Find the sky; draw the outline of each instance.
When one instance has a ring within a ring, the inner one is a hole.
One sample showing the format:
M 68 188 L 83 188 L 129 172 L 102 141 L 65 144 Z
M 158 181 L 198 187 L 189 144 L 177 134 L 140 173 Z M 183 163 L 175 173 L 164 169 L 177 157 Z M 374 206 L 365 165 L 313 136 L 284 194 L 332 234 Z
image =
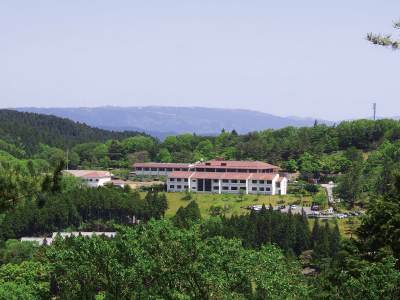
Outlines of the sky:
M 399 86 L 400 52 L 371 45 L 364 38 L 368 32 L 395 33 L 391 24 L 400 18 L 400 0 L 394 0 L 281 0 L 277 1 L 235 0 L 167 0 L 126 1 L 114 0 L 48 0 L 0 0 L 0 108 L 29 106 L 50 107 L 135 106 L 159 105 L 168 106 L 194 106 L 251 109 L 282 116 L 312 117 L 333 120 L 370 117 L 373 102 L 377 102 L 378 116 L 400 116 Z

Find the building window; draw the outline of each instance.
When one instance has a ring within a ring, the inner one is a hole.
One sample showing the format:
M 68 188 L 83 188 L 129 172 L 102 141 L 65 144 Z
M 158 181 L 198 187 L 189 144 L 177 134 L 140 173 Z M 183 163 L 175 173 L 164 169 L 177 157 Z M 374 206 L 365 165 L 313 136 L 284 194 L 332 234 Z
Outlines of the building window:
M 246 190 L 246 187 L 240 187 L 240 190 Z
M 157 171 L 157 168 L 151 168 L 151 171 Z
M 233 186 L 232 188 L 231 186 L 231 190 L 237 190 L 237 187 Z
M 230 188 L 227 186 L 223 186 L 222 189 L 224 190 L 228 190 Z
M 172 182 L 175 181 L 175 178 L 170 178 L 171 183 Z
M 213 181 L 214 183 L 218 183 L 220 181 L 218 179 L 214 179 Z
M 237 183 L 237 180 L 231 180 L 231 183 Z
M 268 187 L 264 190 L 269 191 L 270 191 L 270 188 Z
M 213 188 L 214 190 L 218 190 L 220 188 L 218 186 L 214 186 Z
M 181 185 L 177 185 L 177 189 L 181 189 L 183 187 Z
M 253 185 L 254 184 L 257 184 L 257 180 L 252 180 Z
M 174 185 L 170 185 L 170 189 L 174 189 L 176 187 Z
M 246 180 L 240 180 L 240 183 L 246 183 Z
M 150 168 L 146 167 L 145 166 L 144 171 L 149 171 L 149 169 Z
M 185 184 L 184 189 L 188 189 L 188 185 L 186 185 Z
M 184 182 L 188 182 L 188 179 L 186 178 L 185 177 Z
M 264 184 L 264 180 L 260 180 L 259 182 L 260 184 Z
M 226 179 L 223 179 L 222 182 L 224 183 L 228 183 L 230 181 Z
M 272 181 L 271 180 L 267 180 L 267 184 L 272 184 Z
M 252 187 L 252 191 L 257 191 L 257 187 Z
M 138 171 L 141 171 L 143 169 L 140 167 L 136 167 L 137 172 Z
M 264 189 L 265 188 L 261 187 L 260 186 L 259 191 L 264 191 Z
M 100 181 L 98 180 L 100 179 L 96 179 L 96 182 Z
M 196 182 L 196 179 L 193 179 L 192 182 Z
M 280 182 L 277 182 L 276 184 L 276 188 L 277 186 L 279 189 L 280 185 Z
M 160 171 L 164 172 L 165 170 L 165 168 L 159 168 L 159 172 Z
M 178 178 L 177 181 L 180 182 L 182 181 L 181 178 Z
M 167 172 L 171 172 L 172 170 L 172 168 L 167 168 L 166 170 Z

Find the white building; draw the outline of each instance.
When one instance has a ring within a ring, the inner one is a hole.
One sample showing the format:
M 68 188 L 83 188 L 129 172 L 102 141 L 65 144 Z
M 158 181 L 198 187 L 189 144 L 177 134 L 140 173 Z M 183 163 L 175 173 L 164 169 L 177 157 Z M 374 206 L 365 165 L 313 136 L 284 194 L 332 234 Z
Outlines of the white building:
M 264 162 L 256 161 L 237 161 L 211 160 L 204 162 L 200 162 L 193 164 L 152 163 L 138 163 L 134 164 L 134 172 L 138 175 L 164 175 L 168 176 L 167 183 L 167 190 L 173 192 L 183 191 L 187 190 L 191 191 L 217 193 L 239 193 L 252 194 L 285 195 L 287 192 L 287 178 L 279 175 L 279 167 Z
M 62 238 L 69 237 L 76 237 L 80 236 L 84 237 L 101 236 L 105 236 L 109 238 L 114 238 L 116 234 L 116 232 L 53 232 L 52 235 L 52 239 L 54 239 L 58 236 Z
M 19 240 L 22 242 L 29 242 L 38 244 L 39 246 L 46 245 L 51 245 L 54 240 L 58 237 L 62 238 L 71 237 L 76 237 L 80 236 L 84 237 L 103 236 L 110 238 L 114 238 L 116 236 L 116 232 L 53 232 L 51 237 L 23 237 Z
M 237 173 L 227 172 L 223 173 L 215 172 L 191 172 L 177 171 L 169 174 L 167 181 L 167 190 L 171 192 L 181 192 L 186 190 L 196 192 L 219 193 L 217 194 L 228 193 L 236 194 L 240 193 L 249 194 L 284 195 L 287 193 L 287 179 L 276 173 Z
M 53 241 L 53 239 L 48 237 L 23 237 L 19 240 L 22 242 L 29 242 L 38 244 L 39 246 L 46 245 L 51 245 L 51 244 Z
M 107 183 L 111 183 L 112 178 L 112 174 L 111 173 L 107 171 L 89 170 L 65 170 L 64 172 L 73 176 L 78 177 L 84 180 L 89 187 L 98 187 L 102 186 Z

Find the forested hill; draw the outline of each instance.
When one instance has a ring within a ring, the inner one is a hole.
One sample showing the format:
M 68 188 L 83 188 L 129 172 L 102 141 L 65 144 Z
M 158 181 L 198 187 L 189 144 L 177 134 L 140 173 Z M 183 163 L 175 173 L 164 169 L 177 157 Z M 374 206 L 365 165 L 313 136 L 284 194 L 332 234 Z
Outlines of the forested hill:
M 85 124 L 72 121 L 68 119 L 48 115 L 33 113 L 21 112 L 10 110 L 0 110 L 0 139 L 17 144 L 24 145 L 25 150 L 29 153 L 34 152 L 40 143 L 63 149 L 79 144 L 89 142 L 100 142 L 112 139 L 118 140 L 137 135 L 140 133 L 133 131 L 115 132 L 91 127 Z
M 41 113 L 64 117 L 68 118 L 75 121 L 84 122 L 89 125 L 111 130 L 139 130 L 143 129 L 146 133 L 162 138 L 168 135 L 175 135 L 185 133 L 195 133 L 201 135 L 214 135 L 219 134 L 222 129 L 229 131 L 234 130 L 240 134 L 267 129 L 276 129 L 288 126 L 302 127 L 303 126 L 311 126 L 316 122 L 314 118 L 281 117 L 266 113 L 256 111 L 240 109 L 231 109 L 196 107 L 163 107 L 159 106 L 137 107 L 108 107 L 74 108 L 37 108 L 33 107 L 17 108 L 16 110 L 21 111 Z M 330 124 L 332 122 L 327 121 L 319 120 L 319 123 Z

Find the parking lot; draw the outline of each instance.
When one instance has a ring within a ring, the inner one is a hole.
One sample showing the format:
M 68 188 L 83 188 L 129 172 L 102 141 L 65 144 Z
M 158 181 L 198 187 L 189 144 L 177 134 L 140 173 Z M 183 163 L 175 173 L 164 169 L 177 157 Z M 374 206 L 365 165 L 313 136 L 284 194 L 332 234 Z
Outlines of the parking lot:
M 279 211 L 283 213 L 288 213 L 290 208 L 292 214 L 301 214 L 303 210 L 305 214 L 310 218 L 321 218 L 326 219 L 333 218 L 337 218 L 341 219 L 350 217 L 354 217 L 363 214 L 360 212 L 336 213 L 331 209 L 326 210 L 322 211 L 312 210 L 310 206 L 287 205 L 281 205 L 279 206 L 275 206 L 272 208 L 276 211 L 280 210 Z M 254 205 L 247 208 L 252 209 L 256 211 L 260 211 L 263 205 Z

